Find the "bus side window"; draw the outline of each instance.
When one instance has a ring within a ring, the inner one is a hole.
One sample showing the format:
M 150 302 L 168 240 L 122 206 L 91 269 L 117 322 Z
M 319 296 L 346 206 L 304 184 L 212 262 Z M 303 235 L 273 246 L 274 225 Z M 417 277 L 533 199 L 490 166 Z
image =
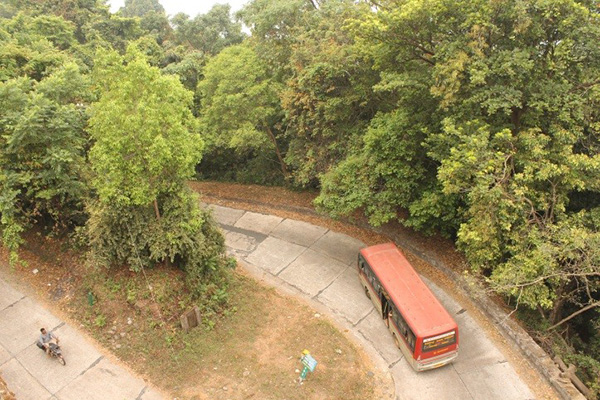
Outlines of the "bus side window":
M 364 272 L 366 276 L 368 281 L 370 282 L 376 293 L 379 293 L 381 286 L 377 278 L 374 273 L 366 262 L 362 257 L 359 257 L 359 268 Z
M 365 267 L 364 262 L 361 257 L 359 257 L 358 262 L 359 269 L 364 272 L 365 271 Z
M 373 272 L 369 270 L 368 276 L 371 283 L 376 292 L 379 292 L 380 286 L 379 288 L 379 283 Z
M 415 341 L 416 339 L 414 334 L 402 316 L 394 306 L 393 311 L 394 320 L 397 326 L 400 333 L 405 339 L 412 351 L 414 351 L 415 347 Z
M 408 342 L 411 349 L 414 351 L 415 347 L 415 344 L 416 340 L 415 336 L 412 331 L 409 330 L 408 338 Z

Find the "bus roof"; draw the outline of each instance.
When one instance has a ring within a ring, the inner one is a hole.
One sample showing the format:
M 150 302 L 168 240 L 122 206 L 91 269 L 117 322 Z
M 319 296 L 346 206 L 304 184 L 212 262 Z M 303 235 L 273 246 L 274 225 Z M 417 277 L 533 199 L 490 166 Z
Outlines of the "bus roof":
M 413 332 L 419 337 L 425 337 L 450 331 L 457 328 L 457 324 L 422 280 L 406 258 L 399 250 L 394 243 L 387 243 L 364 248 L 360 252 L 371 267 L 393 302 L 397 305 Z

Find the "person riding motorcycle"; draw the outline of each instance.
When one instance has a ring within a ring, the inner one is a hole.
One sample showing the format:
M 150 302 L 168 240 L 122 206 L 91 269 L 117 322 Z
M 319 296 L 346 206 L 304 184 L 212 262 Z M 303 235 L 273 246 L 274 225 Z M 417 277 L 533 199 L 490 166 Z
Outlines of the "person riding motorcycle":
M 52 333 L 51 332 L 47 332 L 45 328 L 41 328 L 40 331 L 41 333 L 39 338 L 36 344 L 40 349 L 45 350 L 45 351 L 48 355 L 50 351 L 50 348 L 49 343 L 54 342 L 57 346 L 59 342 L 59 341 L 58 337 Z

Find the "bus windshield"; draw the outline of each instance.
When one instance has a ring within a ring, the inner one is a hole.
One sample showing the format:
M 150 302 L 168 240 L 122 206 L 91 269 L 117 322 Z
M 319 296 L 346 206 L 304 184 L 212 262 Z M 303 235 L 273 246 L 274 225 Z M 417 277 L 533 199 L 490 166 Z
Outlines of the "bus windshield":
M 456 331 L 452 331 L 447 333 L 440 335 L 432 337 L 426 338 L 423 341 L 423 347 L 422 345 L 423 352 L 427 352 L 446 347 L 455 343 L 456 343 Z

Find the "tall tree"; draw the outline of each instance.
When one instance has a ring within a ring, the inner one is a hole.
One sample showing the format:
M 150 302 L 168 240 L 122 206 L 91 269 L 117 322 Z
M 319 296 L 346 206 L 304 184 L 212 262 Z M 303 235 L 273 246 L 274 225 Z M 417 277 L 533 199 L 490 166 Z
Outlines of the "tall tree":
M 95 19 L 84 27 L 84 33 L 86 40 L 86 45 L 91 46 L 94 50 L 99 47 L 112 47 L 124 53 L 130 41 L 139 39 L 144 33 L 140 25 L 142 20 L 135 18 L 122 17 L 118 15 L 111 15 L 110 18 L 103 18 Z
M 146 34 L 154 37 L 158 44 L 163 44 L 167 40 L 171 39 L 173 35 L 173 30 L 170 25 L 168 17 L 163 13 L 151 11 L 147 13 L 141 18 L 140 27 Z
M 288 171 L 280 145 L 276 124 L 282 117 L 276 82 L 269 79 L 265 65 L 250 48 L 244 45 L 230 46 L 208 62 L 204 70 L 205 78 L 199 84 L 199 89 L 202 95 L 201 104 L 201 117 L 202 129 L 211 150 L 218 148 L 231 148 L 241 153 L 249 152 L 260 153 L 268 152 L 276 156 L 283 175 L 287 177 Z
M 71 22 L 75 27 L 75 36 L 80 43 L 86 42 L 85 27 L 98 20 L 107 20 L 110 16 L 109 9 L 104 0 L 4 0 L 16 9 L 15 10 L 22 11 L 33 16 L 47 16 L 49 15 L 61 17 L 65 20 Z
M 197 290 L 199 282 L 219 266 L 223 250 L 223 239 L 207 213 L 200 210 L 197 199 L 186 186 L 186 180 L 193 176 L 195 165 L 200 161 L 203 144 L 196 132 L 196 123 L 190 109 L 193 94 L 185 89 L 176 77 L 162 75 L 158 68 L 150 66 L 135 46 L 130 46 L 124 58 L 113 52 L 101 52 L 96 60 L 94 77 L 102 92 L 101 99 L 91 109 L 90 130 L 94 143 L 89 156 L 94 175 L 92 183 L 99 198 L 89 204 L 90 218 L 88 227 L 93 253 L 99 261 L 108 264 L 125 262 L 134 270 L 160 261 L 169 260 L 185 270 L 193 291 Z
M 180 13 L 174 16 L 171 20 L 175 28 L 175 38 L 177 43 L 201 52 L 212 57 L 228 46 L 241 43 L 246 36 L 242 31 L 242 27 L 240 23 L 232 21 L 230 4 L 218 4 L 213 6 L 209 12 L 205 14 L 200 14 L 191 19 L 186 14 Z
M 269 73 L 276 82 L 284 83 L 291 75 L 289 61 L 292 51 L 292 47 L 295 42 L 294 35 L 295 29 L 303 24 L 303 16 L 314 9 L 307 0 L 251 0 L 236 14 L 246 26 L 250 28 L 252 34 L 250 38 L 257 54 L 268 67 Z
M 118 11 L 124 16 L 127 17 L 143 17 L 150 13 L 156 13 L 164 15 L 165 11 L 163 7 L 158 0 L 125 0 L 124 6 Z
M 318 11 L 306 14 L 303 26 L 296 29 L 295 39 L 303 45 L 293 46 L 289 64 L 293 73 L 281 95 L 286 117 L 286 135 L 290 143 L 286 159 L 293 168 L 294 181 L 297 185 L 317 187 L 321 176 L 346 157 L 350 150 L 357 147 L 366 127 L 375 114 L 377 99 L 372 90 L 379 78 L 368 61 L 356 50 L 350 33 L 340 27 L 350 18 L 358 18 L 361 12 L 352 1 L 335 1 L 324 4 Z
M 442 104 L 453 116 L 446 121 L 442 134 L 433 139 L 431 155 L 441 161 L 439 176 L 446 193 L 461 193 L 469 205 L 458 233 L 458 243 L 466 253 L 473 265 L 493 270 L 492 280 L 502 278 L 506 290 L 506 277 L 511 276 L 521 302 L 530 306 L 561 307 L 563 301 L 576 301 L 577 295 L 565 296 L 575 284 L 586 298 L 583 280 L 590 278 L 572 275 L 570 271 L 575 261 L 570 257 L 558 256 L 555 273 L 562 273 L 560 279 L 542 279 L 552 267 L 539 254 L 552 246 L 571 221 L 575 230 L 576 217 L 567 209 L 572 195 L 583 191 L 600 192 L 600 155 L 588 147 L 591 137 L 596 136 L 592 148 L 597 148 L 598 114 L 593 104 L 597 98 L 600 52 L 594 43 L 600 40 L 600 20 L 596 14 L 575 1 L 533 2 L 522 4 L 494 4 L 482 9 L 468 10 L 466 21 L 470 29 L 462 38 L 452 38 L 440 46 L 440 55 L 435 67 L 437 80 L 431 90 L 442 99 Z M 550 315 L 554 323 L 562 314 L 555 309 Z M 596 229 L 588 224 L 577 229 Z M 600 274 L 597 264 L 595 274 Z
M 457 227 L 455 211 L 457 207 L 455 197 L 443 194 L 436 176 L 437 162 L 427 155 L 425 140 L 430 132 L 437 132 L 443 117 L 439 111 L 439 100 L 432 96 L 430 89 L 434 78 L 430 52 L 427 48 L 427 39 L 432 37 L 435 24 L 428 24 L 426 15 L 419 23 L 404 23 L 396 14 L 404 15 L 411 9 L 408 3 L 401 7 L 393 7 L 375 12 L 370 8 L 363 8 L 363 13 L 344 22 L 354 35 L 354 49 L 371 64 L 379 76 L 379 81 L 372 88 L 379 100 L 376 104 L 377 115 L 372 120 L 362 139 L 362 147 L 353 151 L 337 168 L 321 177 L 322 190 L 317 202 L 319 206 L 335 215 L 347 215 L 358 209 L 363 209 L 372 224 L 379 225 L 396 219 L 411 227 L 430 232 L 438 230 L 451 234 Z
M 0 52 L 0 79 L 4 80 L 22 76 L 27 76 L 35 80 L 39 81 L 56 69 L 67 63 L 72 61 L 67 51 L 75 41 L 73 34 L 73 26 L 62 18 L 54 16 L 31 17 L 21 13 L 8 20 L 0 19 L 0 28 L 3 33 L 0 39 L 2 46 Z
M 95 142 L 90 154 L 90 160 L 96 173 L 94 183 L 101 201 L 127 205 L 142 205 L 155 202 L 158 194 L 180 189 L 183 182 L 193 174 L 194 167 L 201 157 L 202 143 L 195 134 L 195 121 L 189 109 L 192 94 L 183 88 L 176 77 L 161 76 L 159 69 L 149 66 L 145 58 L 134 47 L 130 47 L 124 60 L 115 53 L 100 54 L 94 80 L 102 87 L 102 97 L 91 109 L 90 129 Z
M 600 71 L 600 22 L 598 12 L 577 1 L 476 1 L 466 2 L 409 0 L 400 2 L 382 1 L 377 11 L 353 23 L 364 51 L 381 71 L 383 82 L 379 87 L 392 90 L 399 106 L 395 113 L 407 121 L 386 134 L 402 138 L 402 153 L 408 148 L 406 140 L 417 138 L 417 152 L 398 158 L 366 138 L 364 150 L 357 160 L 343 166 L 357 168 L 371 160 L 387 170 L 363 168 L 359 186 L 368 184 L 370 189 L 394 188 L 394 182 L 411 181 L 420 173 L 428 180 L 416 187 L 405 223 L 419 227 L 426 221 L 449 225 L 457 235 L 458 243 L 474 268 L 487 271 L 493 284 L 501 291 L 515 295 L 522 304 L 551 311 L 545 315 L 554 323 L 566 316 L 559 311 L 568 301 L 570 312 L 578 312 L 593 304 L 597 305 L 594 286 L 599 272 L 592 249 L 597 220 L 585 216 L 596 213 L 598 204 L 590 199 L 598 195 L 600 184 L 600 156 L 598 152 L 598 91 Z M 364 207 L 375 216 L 374 223 L 396 218 L 403 220 L 397 206 L 407 206 L 403 198 L 411 188 L 403 185 L 381 197 L 362 190 L 360 197 L 353 197 L 348 180 L 343 181 L 342 168 L 324 181 L 326 189 L 321 202 L 334 209 L 336 196 L 347 206 Z M 578 257 L 576 252 L 560 252 L 556 242 L 585 253 L 586 257 Z M 584 234 L 586 241 L 566 241 L 567 232 Z M 571 198 L 578 198 L 578 210 L 569 209 Z M 411 121 L 411 115 L 421 115 L 419 119 Z M 557 257 L 551 264 L 548 257 Z

